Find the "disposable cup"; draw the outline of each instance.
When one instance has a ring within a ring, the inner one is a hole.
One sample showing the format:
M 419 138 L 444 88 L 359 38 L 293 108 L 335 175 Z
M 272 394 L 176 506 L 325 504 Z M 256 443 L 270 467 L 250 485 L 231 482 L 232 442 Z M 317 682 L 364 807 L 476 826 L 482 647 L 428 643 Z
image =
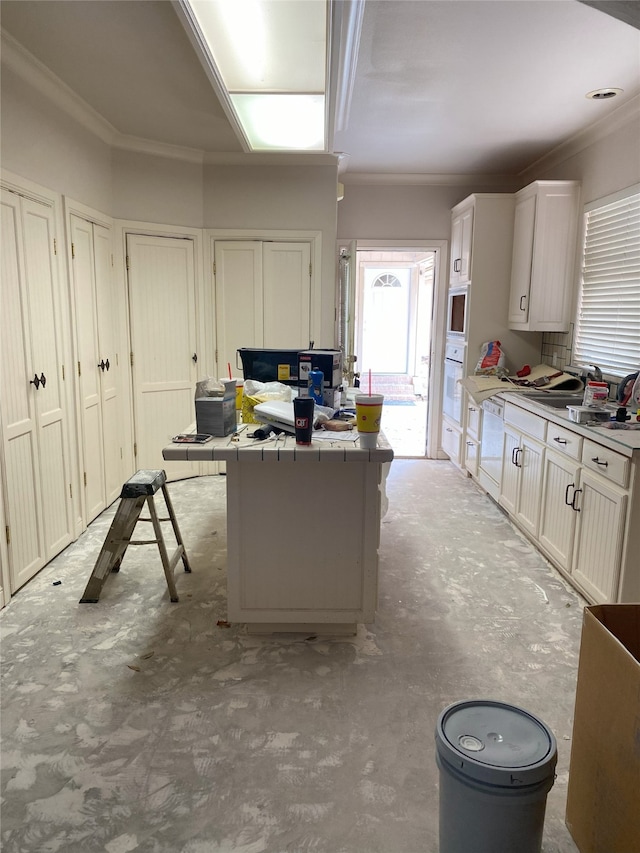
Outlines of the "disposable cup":
M 314 401 L 312 397 L 306 396 L 299 396 L 293 399 L 295 435 L 297 445 L 311 445 L 314 413 Z
M 357 425 L 360 446 L 365 449 L 375 449 L 380 428 L 384 396 L 380 394 L 365 395 L 359 394 L 355 399 Z

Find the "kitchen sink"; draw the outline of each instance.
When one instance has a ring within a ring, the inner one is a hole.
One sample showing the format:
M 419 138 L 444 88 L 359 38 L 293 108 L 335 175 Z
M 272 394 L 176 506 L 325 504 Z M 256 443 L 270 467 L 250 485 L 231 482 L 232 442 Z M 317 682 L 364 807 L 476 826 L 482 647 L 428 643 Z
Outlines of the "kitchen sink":
M 559 391 L 551 391 L 534 390 L 522 392 L 526 397 L 538 403 L 552 408 L 563 409 L 569 406 L 582 406 L 584 396 L 583 392 L 575 393 L 570 393 Z

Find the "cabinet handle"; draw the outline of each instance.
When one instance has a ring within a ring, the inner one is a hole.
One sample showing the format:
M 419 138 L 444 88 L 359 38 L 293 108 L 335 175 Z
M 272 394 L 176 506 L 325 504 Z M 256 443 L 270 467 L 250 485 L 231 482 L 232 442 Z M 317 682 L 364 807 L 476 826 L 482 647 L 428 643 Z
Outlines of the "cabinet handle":
M 520 459 L 519 454 L 523 453 L 522 452 L 522 448 L 518 447 L 514 447 L 512 450 L 512 463 L 517 467 L 522 467 L 519 460 Z
M 597 457 L 593 457 L 591 461 L 602 467 L 608 467 L 608 461 L 602 461 Z
M 468 409 L 469 412 L 474 412 L 478 410 L 475 407 L 469 406 Z
M 520 298 L 520 310 L 524 312 L 526 309 L 527 308 L 523 307 L 523 301 L 526 301 L 526 295 L 522 295 Z
M 576 504 L 576 499 L 578 494 L 582 493 L 582 489 L 576 489 L 574 492 L 573 497 L 571 503 L 571 507 L 574 511 L 579 512 L 581 511 L 579 507 Z
M 575 488 L 575 483 L 571 483 L 566 486 L 565 495 L 565 504 L 568 506 L 572 506 L 572 501 L 569 500 L 569 490 L 572 488 L 576 489 Z
M 567 440 L 560 437 L 554 437 L 553 440 L 558 443 L 562 445 L 566 445 L 567 444 Z
M 454 260 L 453 267 L 453 271 L 456 272 L 460 272 L 461 270 L 461 266 L 462 258 L 458 258 Z
M 40 380 L 37 375 L 38 374 L 34 374 L 34 379 L 30 380 L 30 384 L 32 384 L 38 389 L 40 384 Z
M 452 432 L 453 432 L 452 428 L 446 427 L 446 431 L 451 433 Z
M 471 447 L 473 446 L 473 442 L 471 441 L 467 441 L 466 444 L 467 446 Z

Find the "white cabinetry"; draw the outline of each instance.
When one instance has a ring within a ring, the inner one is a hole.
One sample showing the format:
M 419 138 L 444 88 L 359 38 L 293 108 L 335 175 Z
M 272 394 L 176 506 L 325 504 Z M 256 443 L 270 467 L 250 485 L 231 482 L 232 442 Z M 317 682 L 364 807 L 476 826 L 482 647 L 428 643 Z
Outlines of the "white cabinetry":
M 444 416 L 442 420 L 442 437 L 441 442 L 443 451 L 449 456 L 451 462 L 460 468 L 463 464 L 462 447 L 462 427 L 449 418 Z
M 72 540 L 72 505 L 68 426 L 68 407 L 65 381 L 69 376 L 69 367 L 64 368 L 61 299 L 57 272 L 55 211 L 53 205 L 2 189 L 2 286 L 0 290 L 1 343 L 0 376 L 2 391 L 2 462 L 11 592 L 18 589 Z
M 536 181 L 518 192 L 516 198 L 509 310 L 509 328 L 530 331 L 566 331 L 569 325 L 574 278 L 574 266 L 578 217 L 579 183 L 571 181 Z
M 473 227 L 473 218 L 474 210 L 473 205 L 466 205 L 452 216 L 450 275 L 449 279 L 451 287 L 468 283 L 471 279 L 471 262 Z
M 479 475 L 479 454 L 482 424 L 482 408 L 478 405 L 465 393 L 465 423 L 466 429 L 464 443 L 464 464 L 466 469 L 471 476 L 475 478 Z
M 538 425 L 546 419 L 508 402 L 505 407 L 505 432 L 501 491 L 499 502 L 517 524 L 586 598 L 595 603 L 637 601 L 640 597 L 640 461 L 637 453 L 621 453 L 592 439 L 598 434 L 567 421 L 562 426 L 551 420 L 546 423 L 546 446 L 542 444 L 545 435 Z M 539 505 L 539 524 L 535 520 Z M 534 439 L 526 431 L 535 433 Z

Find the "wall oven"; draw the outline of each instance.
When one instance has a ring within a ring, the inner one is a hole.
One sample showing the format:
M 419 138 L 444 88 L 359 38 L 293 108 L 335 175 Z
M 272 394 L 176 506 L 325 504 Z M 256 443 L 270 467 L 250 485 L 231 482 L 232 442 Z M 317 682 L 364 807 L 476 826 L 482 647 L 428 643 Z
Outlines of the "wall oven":
M 465 343 L 449 342 L 446 345 L 444 367 L 443 413 L 456 423 L 462 425 L 462 389 L 460 382 L 464 375 Z

